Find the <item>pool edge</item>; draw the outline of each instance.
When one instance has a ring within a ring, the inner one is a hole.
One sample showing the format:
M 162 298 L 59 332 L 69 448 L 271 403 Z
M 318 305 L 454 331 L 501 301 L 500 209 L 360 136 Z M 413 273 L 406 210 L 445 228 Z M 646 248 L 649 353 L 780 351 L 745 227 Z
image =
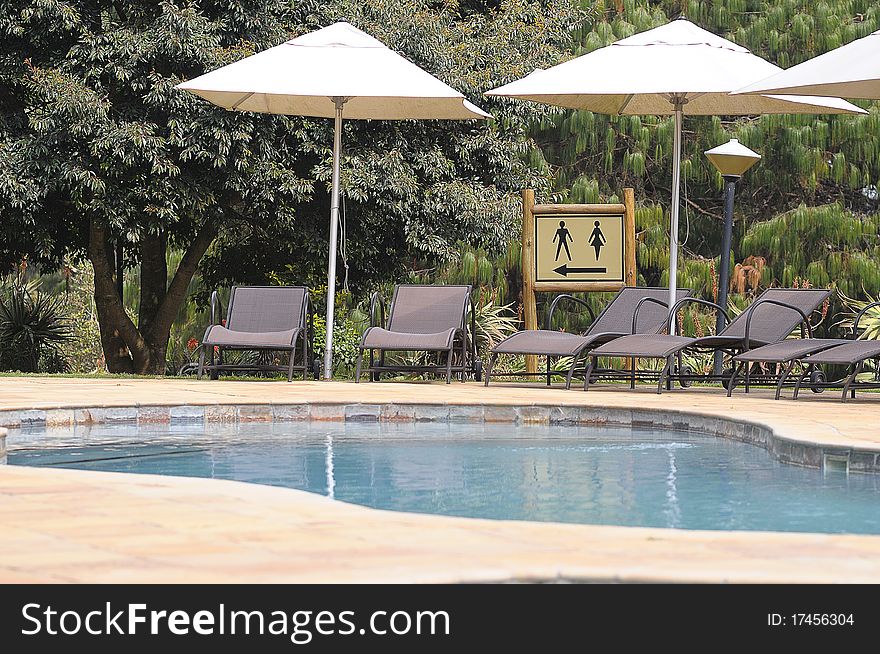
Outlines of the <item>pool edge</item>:
M 181 422 L 190 424 L 316 421 L 351 422 L 397 422 L 494 423 L 560 425 L 588 425 L 669 429 L 706 434 L 762 447 L 778 460 L 790 464 L 813 468 L 862 473 L 880 473 L 880 443 L 861 447 L 821 443 L 780 433 L 780 426 L 752 419 L 733 418 L 707 410 L 693 411 L 674 409 L 613 407 L 598 405 L 548 403 L 524 404 L 482 403 L 368 402 L 323 401 L 262 403 L 232 402 L 227 404 L 194 401 L 183 404 L 161 402 L 106 406 L 97 405 L 0 411 L 0 465 L 6 461 L 5 428 L 42 427 L 56 429 L 91 424 L 147 424 Z

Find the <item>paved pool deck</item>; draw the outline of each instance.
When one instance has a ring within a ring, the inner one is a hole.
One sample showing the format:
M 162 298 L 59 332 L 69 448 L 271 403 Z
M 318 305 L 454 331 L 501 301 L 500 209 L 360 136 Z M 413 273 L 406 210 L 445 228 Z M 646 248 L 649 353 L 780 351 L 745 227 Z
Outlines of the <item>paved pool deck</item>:
M 435 582 L 496 581 L 880 582 L 880 536 L 697 531 L 480 520 L 388 512 L 346 504 L 300 491 L 224 481 L 0 466 L 0 582 Z M 765 390 L 729 399 L 718 389 L 692 389 L 656 395 L 647 387 L 631 391 L 618 386 L 576 392 L 500 383 L 487 389 L 475 384 L 274 382 L 243 382 L 136 379 L 73 379 L 26 377 L 0 379 L 0 412 L 19 412 L 20 419 L 51 416 L 81 420 L 83 407 L 204 407 L 206 419 L 210 408 L 238 407 L 239 415 L 262 419 L 254 407 L 447 405 L 478 410 L 482 420 L 499 414 L 497 407 L 555 407 L 565 416 L 576 410 L 588 414 L 699 416 L 705 421 L 746 421 L 786 441 L 876 456 L 880 451 L 880 395 L 871 394 L 842 405 L 833 393 L 775 402 Z M 515 415 L 547 419 L 544 409 Z

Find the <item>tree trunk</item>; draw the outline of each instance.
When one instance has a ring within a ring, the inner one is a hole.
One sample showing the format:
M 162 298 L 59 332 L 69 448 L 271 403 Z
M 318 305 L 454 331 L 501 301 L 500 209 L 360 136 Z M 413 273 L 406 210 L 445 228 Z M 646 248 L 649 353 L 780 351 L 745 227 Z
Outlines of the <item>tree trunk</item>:
M 92 220 L 90 224 L 89 255 L 95 274 L 95 299 L 103 348 L 108 370 L 115 373 L 165 374 L 166 354 L 171 327 L 186 296 L 189 284 L 197 270 L 199 262 L 216 235 L 216 228 L 212 225 L 203 226 L 186 250 L 170 284 L 166 284 L 168 275 L 166 260 L 167 241 L 164 235 L 146 236 L 141 247 L 141 295 L 137 327 L 128 316 L 114 284 L 113 265 L 114 257 L 106 227 Z
M 102 346 L 108 371 L 112 373 L 126 373 L 139 372 L 149 355 L 143 339 L 135 326 L 125 311 L 114 280 L 115 254 L 112 248 L 106 227 L 91 219 L 89 229 L 89 243 L 88 252 L 94 271 L 94 296 L 98 317 Z
M 138 329 L 143 333 L 149 342 L 156 314 L 165 298 L 168 284 L 168 273 L 166 257 L 167 242 L 163 233 L 158 235 L 145 235 L 141 241 L 140 286 L 140 302 L 138 316 Z
M 167 349 L 171 328 L 181 306 L 185 302 L 189 285 L 198 268 L 199 262 L 216 236 L 216 228 L 212 225 L 204 225 L 190 244 L 184 254 L 170 283 L 166 290 L 167 272 L 165 258 L 167 243 L 163 236 L 158 244 L 150 246 L 149 258 L 144 258 L 141 269 L 142 273 L 142 297 L 139 318 L 141 330 L 149 346 L 151 354 L 149 367 L 142 372 L 146 374 L 164 374 L 165 370 Z M 152 290 L 145 285 L 143 275 L 146 267 L 150 268 L 149 276 Z M 149 293 L 145 303 L 144 293 Z

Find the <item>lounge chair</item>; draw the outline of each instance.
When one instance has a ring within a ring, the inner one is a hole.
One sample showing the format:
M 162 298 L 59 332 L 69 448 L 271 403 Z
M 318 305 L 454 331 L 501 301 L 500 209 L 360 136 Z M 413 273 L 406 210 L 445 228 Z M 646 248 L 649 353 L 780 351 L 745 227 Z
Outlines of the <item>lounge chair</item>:
M 364 332 L 359 349 L 355 381 L 359 382 L 365 350 L 369 352 L 369 364 L 367 368 L 370 380 L 377 380 L 382 372 L 445 373 L 446 382 L 450 383 L 454 373 L 458 373 L 463 382 L 467 374 L 480 375 L 481 366 L 477 360 L 474 339 L 476 325 L 471 285 L 399 285 L 395 288 L 386 323 L 384 302 L 378 292 L 373 295 L 370 308 L 371 326 Z M 386 364 L 387 352 L 424 352 L 445 354 L 445 363 L 418 365 Z M 469 335 L 467 315 L 470 314 L 470 335 Z M 378 361 L 374 355 L 378 351 Z
M 659 373 L 655 373 L 657 381 L 657 393 L 661 392 L 664 385 L 670 389 L 672 380 L 677 378 L 683 385 L 696 381 L 720 380 L 727 386 L 732 384 L 735 373 L 731 370 L 720 376 L 711 375 L 699 376 L 684 372 L 673 374 L 672 367 L 675 360 L 679 360 L 679 369 L 683 370 L 680 357 L 687 351 L 722 352 L 732 357 L 757 347 L 780 342 L 800 326 L 802 335 L 812 336 L 809 317 L 828 297 L 832 291 L 821 289 L 774 289 L 767 290 L 738 316 L 719 334 L 700 338 L 693 338 L 677 335 L 629 335 L 616 339 L 593 350 L 591 354 L 593 363 L 599 357 L 619 357 L 661 359 L 665 362 Z M 714 308 L 727 316 L 726 310 L 715 303 L 698 298 L 689 297 L 677 302 L 669 314 L 669 325 L 673 324 L 681 307 L 690 302 Z M 747 385 L 751 382 L 750 366 L 745 366 Z M 583 388 L 589 388 L 589 367 Z M 769 378 L 759 377 L 754 382 L 768 382 Z M 654 379 L 649 372 L 640 377 Z M 633 370 L 631 386 L 634 385 L 636 374 Z M 772 382 L 778 381 L 774 375 Z
M 311 362 L 312 346 L 312 317 L 308 289 L 301 286 L 238 286 L 231 289 L 225 325 L 218 324 L 220 303 L 217 291 L 211 294 L 211 323 L 206 330 L 203 340 L 198 372 L 199 379 L 207 370 L 215 380 L 222 371 L 258 370 L 263 371 L 286 371 L 290 382 L 296 369 L 302 371 L 304 380 L 310 372 L 314 373 L 314 366 Z M 277 365 L 266 362 L 250 364 L 223 364 L 223 353 L 228 350 L 233 351 L 284 352 L 289 354 L 288 365 Z M 296 365 L 296 355 L 298 347 L 301 353 L 300 364 Z M 215 364 L 215 347 L 218 352 Z
M 485 386 L 489 385 L 491 373 L 498 356 L 502 354 L 527 355 L 546 355 L 547 361 L 546 376 L 546 384 L 550 386 L 552 374 L 566 374 L 566 389 L 570 388 L 572 377 L 581 358 L 589 349 L 627 334 L 640 333 L 659 333 L 665 326 L 668 313 L 665 301 L 670 292 L 665 288 L 626 287 L 621 289 L 597 317 L 586 302 L 567 294 L 556 296 L 550 306 L 546 320 L 545 329 L 520 331 L 506 338 L 494 346 L 485 373 Z M 582 335 L 552 330 L 554 312 L 561 301 L 573 302 L 586 307 L 591 317 L 591 325 Z M 567 370 L 552 370 L 551 357 L 571 357 L 571 363 Z M 690 289 L 678 289 L 676 298 L 680 300 L 690 295 Z M 645 298 L 650 298 L 656 302 L 646 302 Z
M 854 318 L 851 339 L 792 339 L 746 352 L 734 358 L 742 366 L 757 362 L 775 363 L 784 366 L 784 371 L 780 376 L 776 391 L 776 399 L 779 399 L 784 382 L 789 378 L 795 365 L 800 365 L 802 369 L 794 388 L 793 399 L 797 398 L 801 388 L 806 385 L 814 392 L 820 392 L 827 388 L 842 388 L 842 400 L 846 401 L 848 393 L 854 398 L 857 389 L 880 388 L 878 380 L 858 382 L 857 377 L 862 371 L 867 360 L 880 358 L 880 340 L 858 340 L 861 319 L 872 308 L 880 306 L 880 302 L 874 302 L 863 308 Z M 839 380 L 828 382 L 821 365 L 847 366 L 847 374 Z

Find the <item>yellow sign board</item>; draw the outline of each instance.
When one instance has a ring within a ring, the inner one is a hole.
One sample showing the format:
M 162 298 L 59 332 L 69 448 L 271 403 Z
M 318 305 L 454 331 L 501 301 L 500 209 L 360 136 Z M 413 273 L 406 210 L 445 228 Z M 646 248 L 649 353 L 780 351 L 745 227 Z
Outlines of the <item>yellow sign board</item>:
M 598 213 L 582 214 L 535 214 L 535 282 L 623 282 L 625 272 L 624 249 L 624 214 L 602 214 Z

